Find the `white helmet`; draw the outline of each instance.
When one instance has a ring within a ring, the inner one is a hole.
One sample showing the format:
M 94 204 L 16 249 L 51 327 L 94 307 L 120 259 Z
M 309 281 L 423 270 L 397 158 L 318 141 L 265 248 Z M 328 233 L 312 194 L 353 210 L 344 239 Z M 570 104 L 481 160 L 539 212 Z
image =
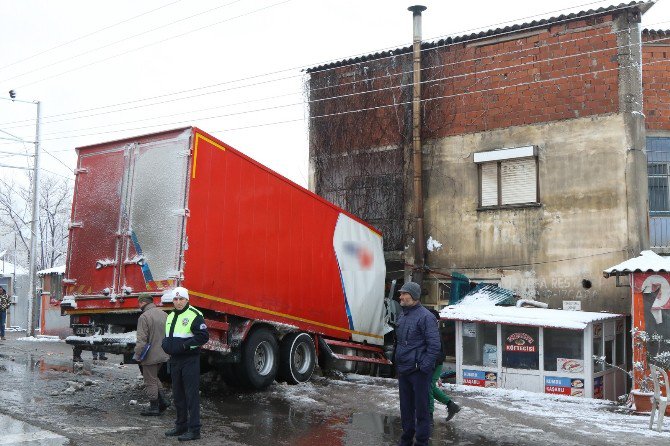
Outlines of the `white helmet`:
M 179 297 L 185 298 L 185 299 L 189 300 L 189 296 L 188 291 L 186 288 L 182 287 L 176 287 L 172 292 L 172 297 L 173 299 Z

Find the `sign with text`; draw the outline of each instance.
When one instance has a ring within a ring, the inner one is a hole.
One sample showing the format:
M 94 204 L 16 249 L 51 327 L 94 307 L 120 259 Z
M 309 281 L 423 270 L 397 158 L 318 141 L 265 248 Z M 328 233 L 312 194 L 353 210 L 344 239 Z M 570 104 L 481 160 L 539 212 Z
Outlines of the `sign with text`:
M 533 353 L 537 352 L 537 346 L 532 336 L 526 333 L 518 332 L 510 335 L 506 338 L 505 351 L 510 352 Z
M 497 373 L 490 371 L 468 370 L 463 370 L 463 384 L 473 386 L 490 388 L 493 387 L 493 388 L 498 387 L 497 382 Z
M 545 376 L 545 393 L 554 394 L 584 397 L 584 381 L 580 378 L 559 377 Z
M 572 311 L 581 311 L 581 301 L 563 301 L 563 310 Z

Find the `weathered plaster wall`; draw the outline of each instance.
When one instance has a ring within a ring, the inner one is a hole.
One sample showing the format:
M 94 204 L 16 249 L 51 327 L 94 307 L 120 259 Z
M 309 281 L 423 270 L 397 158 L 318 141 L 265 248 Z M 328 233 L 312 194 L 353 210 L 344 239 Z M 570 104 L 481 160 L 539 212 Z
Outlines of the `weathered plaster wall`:
M 581 300 L 583 310 L 629 312 L 629 290 L 615 287 L 614 280 L 602 279 L 602 270 L 640 252 L 646 242 L 640 235 L 646 233 L 646 208 L 640 205 L 643 218 L 629 214 L 629 200 L 635 193 L 627 182 L 632 157 L 638 156 L 632 145 L 630 133 L 620 113 L 604 116 L 583 118 L 455 136 L 432 141 L 427 147 L 427 189 L 426 210 L 427 234 L 443 243 L 442 249 L 428 253 L 428 264 L 434 268 L 447 271 L 456 270 L 477 278 L 499 280 L 501 285 L 514 290 L 522 296 L 548 302 L 552 307 L 561 308 L 563 300 Z M 472 153 L 481 151 L 528 145 L 537 145 L 539 156 L 540 207 L 478 211 L 478 176 Z M 637 187 L 646 191 L 646 175 L 636 175 Z M 581 280 L 589 280 L 593 286 L 585 289 Z

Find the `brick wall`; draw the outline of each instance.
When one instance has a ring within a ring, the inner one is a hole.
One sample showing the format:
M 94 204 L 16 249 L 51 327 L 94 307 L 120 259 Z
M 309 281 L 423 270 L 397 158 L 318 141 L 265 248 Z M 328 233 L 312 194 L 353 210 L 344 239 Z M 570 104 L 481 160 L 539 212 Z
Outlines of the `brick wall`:
M 656 31 L 644 30 L 642 34 L 643 45 L 642 52 L 643 69 L 642 74 L 643 83 L 644 101 L 643 109 L 646 117 L 645 122 L 648 131 L 661 130 L 670 130 L 670 31 Z
M 619 112 L 618 88 L 617 35 L 613 30 L 612 13 L 556 24 L 534 30 L 520 30 L 512 34 L 469 40 L 458 43 L 438 42 L 423 51 L 423 138 L 434 138 L 514 126 Z M 373 60 L 310 73 L 310 116 L 332 115 L 311 120 L 312 147 L 344 150 L 348 147 L 363 148 L 402 143 L 407 133 L 411 108 L 411 64 L 410 53 Z M 328 132 L 320 131 L 327 121 Z

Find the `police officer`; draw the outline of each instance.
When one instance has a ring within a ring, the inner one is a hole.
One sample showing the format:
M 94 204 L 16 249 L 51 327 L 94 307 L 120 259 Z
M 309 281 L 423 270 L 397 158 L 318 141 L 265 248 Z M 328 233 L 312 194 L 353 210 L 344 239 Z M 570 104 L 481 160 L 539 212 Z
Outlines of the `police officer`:
M 181 287 L 176 287 L 172 293 L 175 310 L 168 315 L 166 322 L 166 333 L 162 345 L 163 350 L 170 355 L 169 365 L 172 379 L 173 399 L 177 414 L 175 427 L 164 434 L 168 436 L 178 436 L 178 440 L 183 441 L 195 440 L 200 438 L 200 409 L 199 390 L 200 368 L 200 347 L 208 341 L 209 337 L 202 313 L 197 309 L 189 305 L 189 298 L 188 289 Z

